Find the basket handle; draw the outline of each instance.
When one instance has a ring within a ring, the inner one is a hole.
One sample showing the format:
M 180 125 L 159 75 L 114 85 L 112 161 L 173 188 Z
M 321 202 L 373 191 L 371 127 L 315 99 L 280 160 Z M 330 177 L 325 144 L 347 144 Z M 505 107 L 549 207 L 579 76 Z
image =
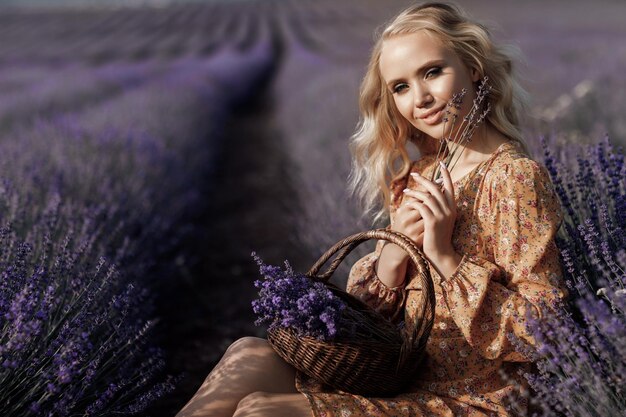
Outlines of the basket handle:
M 412 240 L 403 234 L 386 228 L 370 230 L 352 235 L 340 241 L 325 252 L 306 274 L 310 278 L 317 281 L 327 282 L 333 273 L 342 261 L 356 246 L 370 239 L 386 240 L 397 245 L 406 251 L 418 270 L 418 277 L 422 285 L 423 302 L 417 316 L 423 319 L 415 325 L 408 334 L 403 343 L 398 369 L 403 366 L 414 349 L 424 349 L 432 328 L 435 316 L 435 297 L 434 284 L 431 277 L 428 261 L 423 253 Z M 318 274 L 322 266 L 337 252 L 339 253 L 333 260 L 325 273 Z
M 336 269 L 343 260 L 355 247 L 364 242 L 371 239 L 385 240 L 395 244 L 406 251 L 420 272 L 430 276 L 427 260 L 420 250 L 410 238 L 403 234 L 386 228 L 375 229 L 355 234 L 347 237 L 337 243 L 325 252 L 311 268 L 306 275 L 316 280 L 323 281 L 328 281 Z M 322 274 L 318 274 L 322 266 L 337 252 L 339 252 L 326 271 Z

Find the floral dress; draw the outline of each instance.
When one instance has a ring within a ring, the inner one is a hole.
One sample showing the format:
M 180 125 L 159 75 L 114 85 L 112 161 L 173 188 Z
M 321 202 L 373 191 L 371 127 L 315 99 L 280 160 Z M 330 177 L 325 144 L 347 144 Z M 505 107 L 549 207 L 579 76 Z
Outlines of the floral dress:
M 364 397 L 332 389 L 301 373 L 297 373 L 296 386 L 309 400 L 315 417 L 384 416 L 513 416 L 506 405 L 506 395 L 518 393 L 511 379 L 523 386 L 528 386 L 521 374 L 531 369 L 531 364 L 525 356 L 517 351 L 506 335 L 511 332 L 524 342 L 534 344 L 533 337 L 525 331 L 524 318 L 528 310 L 541 316 L 538 306 L 541 299 L 550 305 L 567 296 L 556 244 L 554 238 L 563 218 L 562 209 L 546 168 L 530 158 L 514 140 L 504 143 L 485 161 L 464 177 L 454 183 L 457 214 L 452 240 L 453 246 L 462 257 L 460 264 L 449 279 L 444 280 L 431 265 L 430 273 L 435 285 L 436 304 L 434 324 L 427 344 L 425 359 L 418 378 L 402 393 L 392 398 Z M 418 309 L 421 289 L 414 264 L 409 263 L 405 285 L 393 288 L 386 287 L 376 276 L 375 265 L 384 242 L 379 240 L 374 251 L 357 261 L 351 269 L 348 281 L 348 290 L 391 319 L 405 318 L 408 325 Z M 412 177 L 408 175 L 392 183 L 391 222 L 403 196 L 402 189 L 418 186 Z M 428 178 L 435 168 L 435 155 L 426 155 L 412 164 L 410 171 L 419 173 Z

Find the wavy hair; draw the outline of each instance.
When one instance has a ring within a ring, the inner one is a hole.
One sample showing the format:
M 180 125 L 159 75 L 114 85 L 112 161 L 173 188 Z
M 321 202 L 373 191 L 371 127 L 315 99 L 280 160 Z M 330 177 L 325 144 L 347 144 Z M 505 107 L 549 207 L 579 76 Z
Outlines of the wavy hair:
M 487 75 L 492 88 L 488 98 L 492 108 L 485 121 L 510 139 L 518 141 L 528 153 L 520 128 L 520 114 L 527 106 L 527 94 L 520 85 L 513 74 L 513 57 L 518 55 L 518 50 L 512 46 L 495 44 L 488 29 L 481 24 L 470 20 L 465 13 L 453 4 L 428 2 L 424 4 L 411 6 L 400 13 L 378 33 L 360 89 L 359 105 L 361 116 L 355 132 L 351 137 L 350 148 L 352 155 L 352 167 L 348 181 L 350 192 L 357 197 L 363 209 L 363 216 L 374 214 L 373 223 L 387 216 L 391 197 L 390 185 L 392 181 L 403 178 L 412 166 L 406 142 L 414 144 L 422 156 L 436 152 L 439 146 L 438 141 L 423 135 L 399 113 L 380 73 L 379 67 L 383 41 L 395 36 L 413 33 L 424 30 L 430 32 L 446 46 L 456 53 L 467 67 L 477 69 L 481 79 Z

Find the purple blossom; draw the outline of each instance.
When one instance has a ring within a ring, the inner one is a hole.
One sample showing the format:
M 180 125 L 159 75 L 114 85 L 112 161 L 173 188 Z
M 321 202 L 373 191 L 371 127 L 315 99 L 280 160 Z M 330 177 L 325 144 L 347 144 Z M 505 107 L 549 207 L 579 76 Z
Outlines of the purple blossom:
M 542 320 L 527 317 L 528 329 L 536 341 L 536 346 L 528 348 L 513 336 L 509 335 L 517 349 L 536 361 L 537 373 L 523 375 L 536 394 L 532 403 L 541 416 L 552 416 L 558 413 L 580 416 L 619 415 L 626 406 L 624 377 L 626 370 L 626 297 L 624 293 L 624 269 L 623 244 L 626 227 L 620 207 L 621 199 L 618 190 L 626 189 L 623 153 L 615 151 L 605 139 L 594 145 L 570 145 L 560 152 L 587 156 L 568 159 L 577 162 L 567 164 L 556 159 L 552 150 L 559 148 L 554 144 L 548 145 L 546 139 L 542 141 L 547 165 L 564 209 L 564 227 L 560 229 L 557 239 L 567 286 L 571 292 L 570 303 L 551 310 L 545 309 Z
M 336 296 L 322 282 L 315 282 L 305 275 L 295 272 L 286 260 L 284 270 L 276 266 L 266 265 L 254 252 L 252 255 L 259 266 L 263 280 L 257 280 L 253 283 L 259 289 L 259 298 L 252 302 L 253 310 L 257 316 L 256 325 L 269 325 L 270 331 L 280 327 L 293 329 L 300 335 L 310 336 L 322 340 L 331 340 L 336 337 L 341 326 L 341 315 L 346 306 L 344 302 Z

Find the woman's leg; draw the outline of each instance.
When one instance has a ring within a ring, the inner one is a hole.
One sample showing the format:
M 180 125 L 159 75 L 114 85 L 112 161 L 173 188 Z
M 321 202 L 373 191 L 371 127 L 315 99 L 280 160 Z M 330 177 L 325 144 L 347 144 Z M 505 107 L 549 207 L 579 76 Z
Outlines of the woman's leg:
M 211 372 L 194 396 L 177 415 L 177 417 L 231 417 L 242 399 L 250 394 L 261 391 L 268 393 L 297 393 L 295 386 L 295 369 L 288 364 L 274 352 L 265 339 L 250 337 L 246 337 L 236 341 L 229 347 L 220 361 Z
M 240 402 L 233 417 L 312 417 L 313 415 L 308 399 L 302 393 L 292 394 L 277 394 L 262 392 L 257 392 L 247 396 Z

